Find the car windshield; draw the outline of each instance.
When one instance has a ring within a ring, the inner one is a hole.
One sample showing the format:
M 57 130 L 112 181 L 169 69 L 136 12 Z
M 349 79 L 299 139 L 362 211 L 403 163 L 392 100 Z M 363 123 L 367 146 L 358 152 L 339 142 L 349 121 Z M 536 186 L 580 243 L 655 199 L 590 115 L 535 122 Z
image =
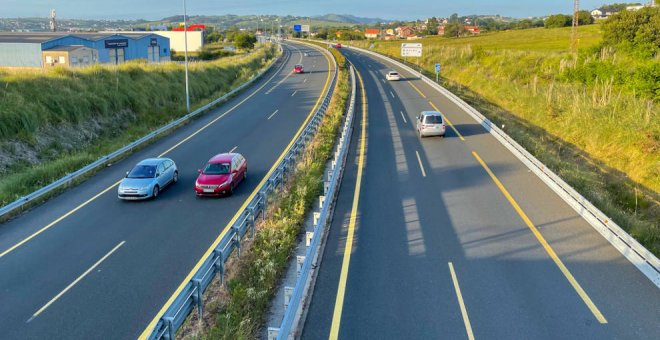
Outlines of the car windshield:
M 154 178 L 155 176 L 156 170 L 156 166 L 150 165 L 137 165 L 128 173 L 127 178 Z
M 389 74 L 394 76 L 399 74 L 396 72 L 390 72 Z
M 204 169 L 202 174 L 213 175 L 218 175 L 229 174 L 230 172 L 230 164 L 228 163 L 208 163 Z
M 300 65 L 295 65 L 295 68 L 301 68 L 304 66 Z
M 441 124 L 442 122 L 442 117 L 437 115 L 428 115 L 430 116 L 426 116 L 425 119 L 424 123 L 429 124 Z

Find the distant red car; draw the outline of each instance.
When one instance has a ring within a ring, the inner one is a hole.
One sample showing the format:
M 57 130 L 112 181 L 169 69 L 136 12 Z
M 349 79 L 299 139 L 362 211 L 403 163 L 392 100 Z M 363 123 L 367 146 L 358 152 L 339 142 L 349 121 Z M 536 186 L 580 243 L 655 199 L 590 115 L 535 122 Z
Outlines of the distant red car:
M 198 169 L 199 175 L 195 183 L 195 191 L 198 196 L 209 196 L 232 195 L 235 189 L 243 180 L 247 178 L 247 161 L 241 154 L 235 153 L 222 153 L 211 158 L 203 169 Z
M 337 43 L 335 46 L 335 48 L 339 49 L 343 47 L 342 46 L 341 43 Z
M 304 73 L 304 68 L 302 64 L 296 64 L 294 67 L 293 72 L 296 73 Z

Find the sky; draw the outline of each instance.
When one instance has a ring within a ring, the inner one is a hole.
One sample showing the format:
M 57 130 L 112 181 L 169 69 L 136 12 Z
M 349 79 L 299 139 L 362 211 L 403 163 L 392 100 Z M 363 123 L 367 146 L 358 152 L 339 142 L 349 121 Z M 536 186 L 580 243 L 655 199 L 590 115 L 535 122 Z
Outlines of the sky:
M 461 15 L 478 14 L 482 15 L 495 14 L 520 18 L 572 12 L 573 0 L 405 0 L 238 0 L 186 0 L 188 15 L 221 15 L 228 14 L 247 15 L 274 14 L 279 15 L 312 16 L 331 13 L 338 14 L 350 14 L 361 17 L 408 20 L 425 18 L 433 16 L 447 17 L 454 13 Z M 95 19 L 138 19 L 155 20 L 183 13 L 183 0 L 0 0 L 0 17 L 8 18 L 17 17 L 48 17 L 51 9 L 56 9 L 58 18 Z M 581 7 L 590 10 L 596 8 L 605 3 L 618 2 L 614 0 L 581 0 Z

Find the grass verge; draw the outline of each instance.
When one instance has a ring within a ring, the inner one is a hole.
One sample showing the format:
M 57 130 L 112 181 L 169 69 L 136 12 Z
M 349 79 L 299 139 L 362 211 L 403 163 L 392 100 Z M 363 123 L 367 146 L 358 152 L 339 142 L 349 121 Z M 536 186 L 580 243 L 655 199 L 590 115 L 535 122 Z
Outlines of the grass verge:
M 118 66 L 98 65 L 82 69 L 66 69 L 0 72 L 0 105 L 0 207 L 96 160 L 101 156 L 107 154 L 185 114 L 183 65 L 130 63 Z M 190 69 L 192 110 L 238 87 L 269 64 L 277 53 L 275 48 L 266 45 L 252 53 L 211 62 L 193 64 Z
M 301 232 L 307 213 L 322 191 L 323 172 L 327 161 L 331 155 L 344 115 L 350 90 L 347 71 L 344 67 L 345 59 L 337 51 L 333 52 L 339 66 L 338 81 L 330 105 L 317 134 L 305 151 L 279 198 L 271 204 L 267 217 L 257 228 L 255 237 L 249 246 L 242 249 L 242 256 L 236 263 L 230 264 L 226 286 L 221 286 L 217 280 L 210 286 L 205 295 L 206 316 L 201 325 L 193 325 L 198 319 L 193 315 L 178 334 L 185 338 L 226 339 L 250 339 L 257 338 L 278 283 L 285 270 Z

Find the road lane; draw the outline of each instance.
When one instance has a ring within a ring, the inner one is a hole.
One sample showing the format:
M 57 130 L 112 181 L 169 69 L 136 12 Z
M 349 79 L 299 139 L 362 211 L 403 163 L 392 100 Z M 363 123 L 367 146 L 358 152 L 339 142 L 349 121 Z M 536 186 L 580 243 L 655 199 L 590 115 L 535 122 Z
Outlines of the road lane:
M 3 338 L 90 338 L 103 334 L 103 338 L 135 338 L 146 326 L 266 173 L 305 120 L 320 95 L 330 73 L 324 56 L 317 52 L 305 60 L 320 59 L 323 66 L 303 84 L 303 77 L 289 75 L 300 55 L 311 48 L 297 43 L 286 43 L 282 65 L 248 90 L 222 106 L 122 161 L 98 173 L 89 180 L 19 217 L 0 226 L 0 249 L 6 249 L 113 183 L 138 160 L 167 152 L 166 156 L 176 160 L 180 173 L 179 183 L 164 190 L 156 201 L 124 202 L 117 199 L 115 190 L 111 190 L 0 259 L 0 327 L 3 331 Z M 238 145 L 248 161 L 250 178 L 237 189 L 235 196 L 219 199 L 201 199 L 194 196 L 193 186 L 198 170 L 213 154 L 226 151 Z M 29 323 L 25 322 L 33 313 L 50 300 L 115 245 L 125 239 L 125 245 Z M 231 112 L 203 130 L 199 129 L 217 118 L 249 96 L 265 82 L 275 83 L 287 78 L 267 96 L 268 85 L 238 106 Z M 280 109 L 279 119 L 266 119 L 276 109 Z M 298 94 L 293 101 L 286 94 L 297 89 Z M 183 143 L 179 143 L 196 131 L 195 135 Z
M 343 49 L 346 55 L 364 75 L 369 109 L 367 152 L 358 222 L 346 286 L 339 338 L 468 338 L 447 262 L 460 269 L 460 288 L 475 338 L 656 338 L 660 331 L 660 295 L 656 287 L 501 145 L 466 114 L 426 84 L 399 70 L 405 79 L 399 82 L 382 82 L 385 72 L 396 68 L 351 50 Z M 345 239 L 347 206 L 342 200 L 346 190 L 352 190 L 356 171 L 354 163 L 348 163 L 334 221 L 331 227 L 302 338 L 316 339 L 328 336 L 332 317 L 329 301 L 335 300 Z M 608 322 L 604 324 L 579 295 L 484 169 L 471 154 L 477 152 L 534 224 Z M 435 105 L 454 123 L 445 138 L 417 138 L 414 129 L 414 119 L 421 110 L 432 110 Z M 421 176 L 418 164 L 423 164 L 427 177 Z

